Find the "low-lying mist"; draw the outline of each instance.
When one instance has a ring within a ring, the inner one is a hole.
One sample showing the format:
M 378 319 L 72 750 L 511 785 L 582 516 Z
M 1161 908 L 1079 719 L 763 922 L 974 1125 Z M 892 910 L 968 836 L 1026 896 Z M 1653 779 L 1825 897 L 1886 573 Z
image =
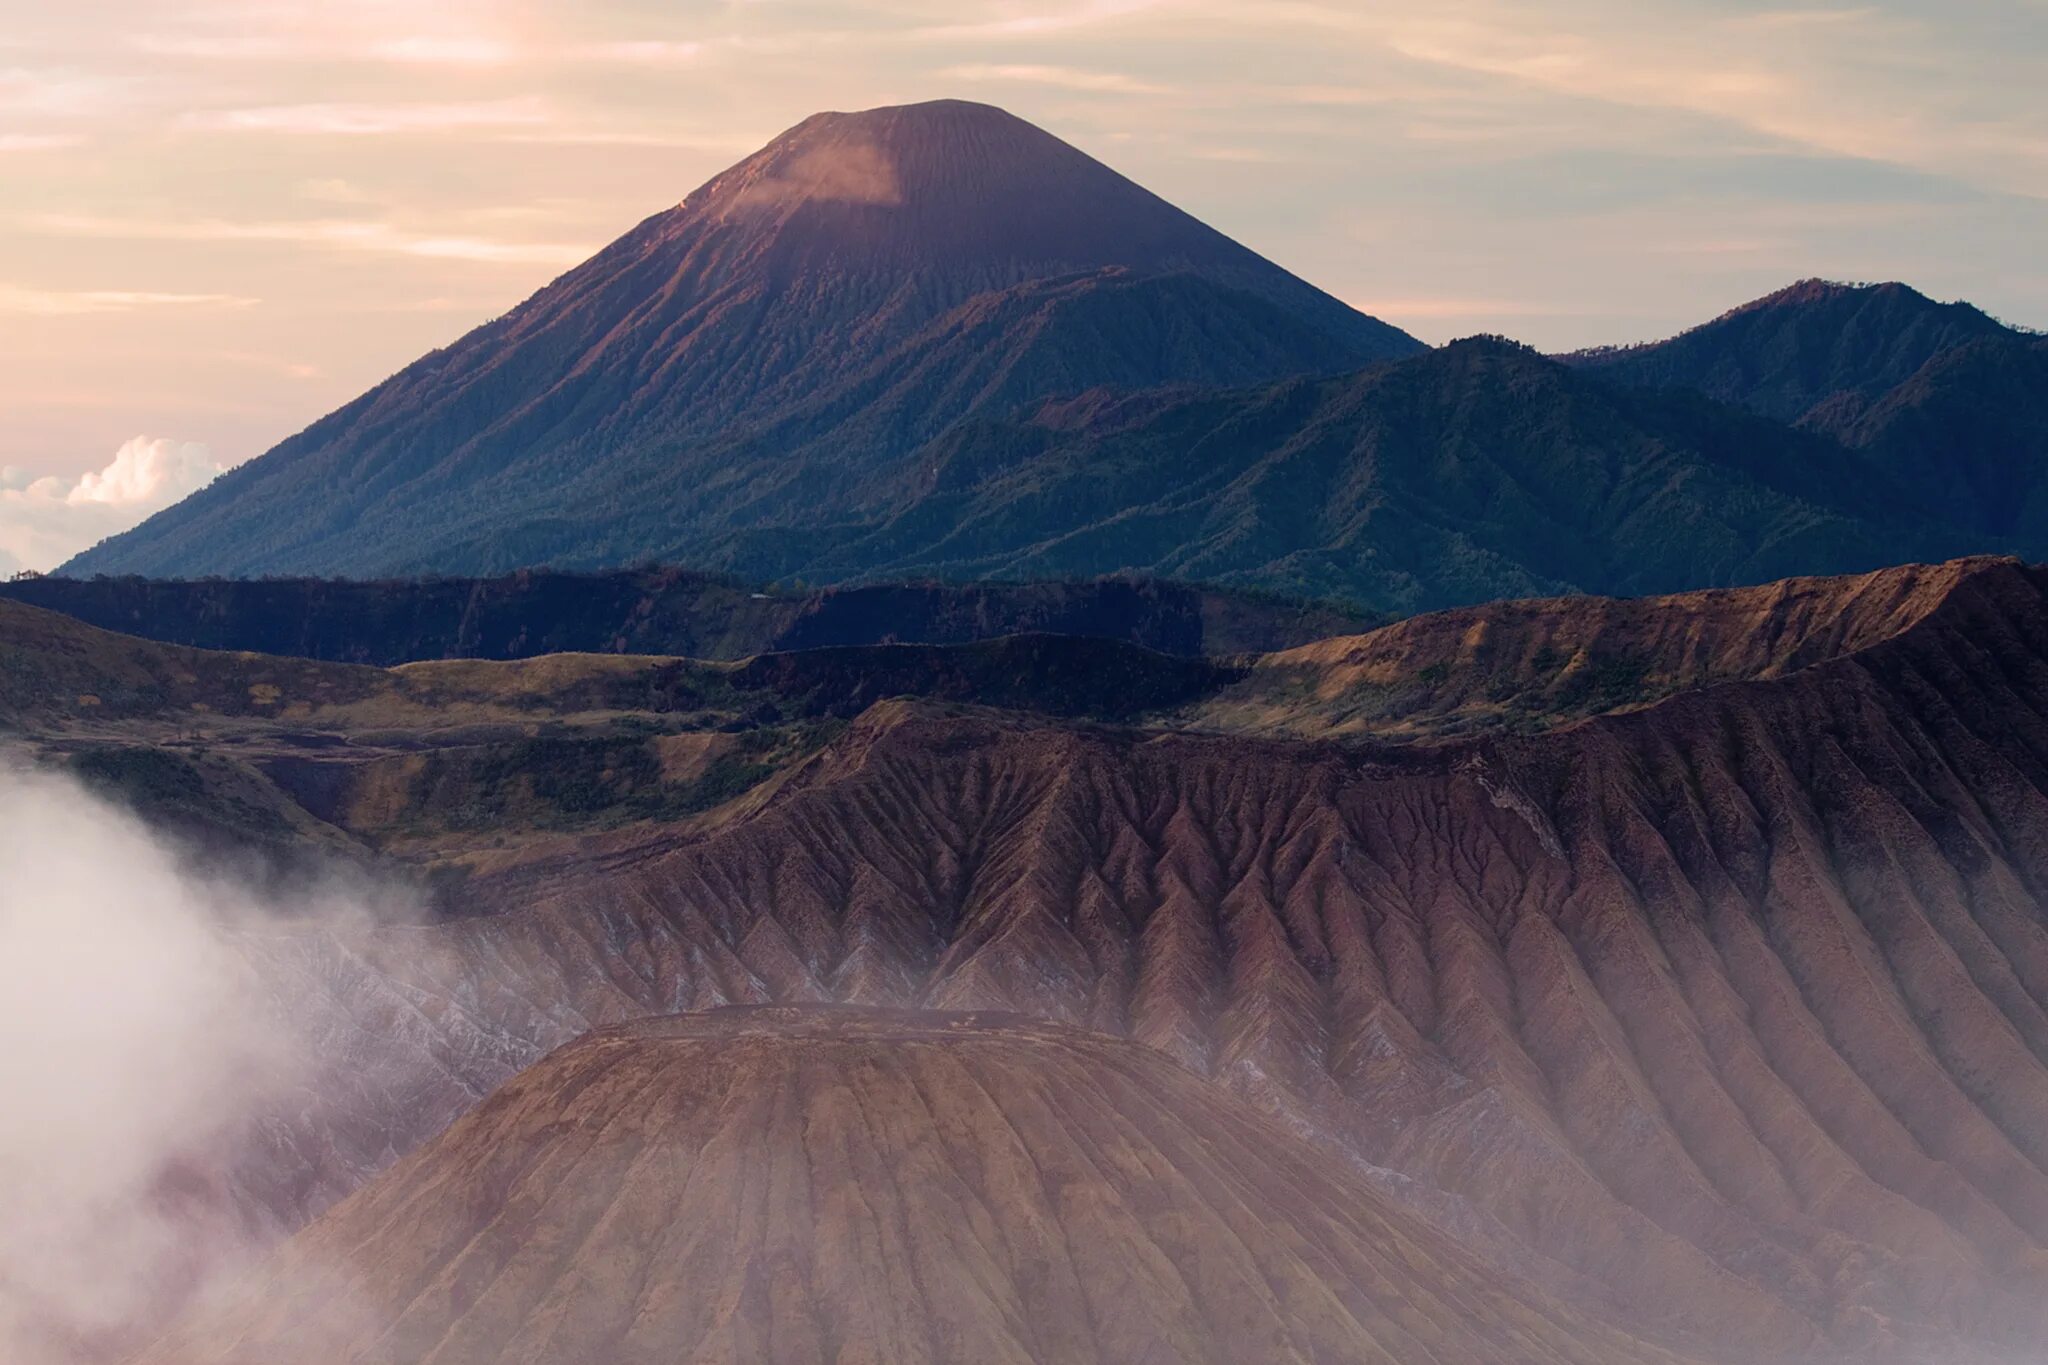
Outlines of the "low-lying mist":
M 390 916 L 364 886 L 308 884 L 284 903 L 241 882 L 197 871 L 169 841 L 71 779 L 0 754 L 0 1359 L 11 1365 L 52 1365 L 115 1355 L 258 1249 L 219 1186 L 219 1156 L 266 1105 L 306 1082 L 314 1061 L 237 942 L 288 921 L 297 929 Z

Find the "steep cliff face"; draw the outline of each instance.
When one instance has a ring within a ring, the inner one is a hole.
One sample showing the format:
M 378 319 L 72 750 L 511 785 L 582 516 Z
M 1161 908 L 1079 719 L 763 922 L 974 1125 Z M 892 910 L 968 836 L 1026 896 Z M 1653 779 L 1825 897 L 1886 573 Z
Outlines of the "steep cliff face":
M 588 1036 L 529 1069 L 439 1139 L 300 1235 L 229 1302 L 142 1356 L 146 1365 L 354 1361 L 475 1365 L 677 1361 L 815 1365 L 852 1360 L 930 1365 L 1243 1365 L 1409 1365 L 1424 1360 L 1676 1364 L 1674 1359 L 1487 1268 L 1442 1231 L 1401 1210 L 1339 1161 L 1144 1047 L 1008 1016 L 768 1008 L 641 1022 Z
M 470 884 L 490 916 L 347 943 L 310 938 L 252 948 L 337 1067 L 315 1110 L 278 1126 L 233 1181 L 245 1206 L 295 1224 L 435 1132 L 520 1068 L 590 1025 L 724 1004 L 815 1001 L 1016 1011 L 1137 1039 L 1271 1110 L 1330 1150 L 1384 1167 L 1387 1192 L 1562 1295 L 1677 1342 L 1710 1342 L 1732 1359 L 2022 1360 L 2048 1329 L 2048 930 L 2041 899 L 2048 830 L 2048 578 L 2004 561 L 1914 579 L 1826 588 L 1840 612 L 1798 615 L 1802 592 L 1736 610 L 1679 602 L 1674 619 L 1725 623 L 1715 641 L 1673 623 L 1637 625 L 1701 658 L 1744 661 L 1720 683 L 1540 733 L 1388 747 L 1078 727 L 900 703 L 877 707 L 751 812 L 709 834 L 561 846 Z M 1742 645 L 1773 630 L 1800 651 Z

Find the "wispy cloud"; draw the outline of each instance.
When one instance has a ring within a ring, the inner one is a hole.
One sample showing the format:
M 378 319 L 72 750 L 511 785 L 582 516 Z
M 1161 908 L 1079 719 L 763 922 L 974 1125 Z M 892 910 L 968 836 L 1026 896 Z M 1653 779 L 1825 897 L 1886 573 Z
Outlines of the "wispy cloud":
M 359 136 L 445 132 L 472 129 L 546 125 L 550 115 L 538 99 L 521 97 L 482 103 L 312 103 L 194 111 L 179 118 L 179 125 L 188 129 L 304 135 Z
M 515 61 L 527 53 L 532 26 L 499 0 L 350 0 L 345 4 L 309 4 L 302 0 L 153 0 L 136 8 L 147 15 L 147 23 L 132 25 L 124 46 L 147 55 L 217 62 L 378 63 L 448 67 L 491 67 Z
M 2048 113 L 1976 117 L 1939 55 L 1956 38 L 1947 28 L 1872 7 L 1790 9 L 1742 14 L 1716 7 L 1666 4 L 1619 7 L 1597 0 L 1576 0 L 1540 8 L 1504 0 L 1445 0 L 1429 5 L 1346 6 L 1273 0 L 1261 9 L 1261 24 L 1295 26 L 1379 48 L 1402 58 L 1515 84 L 1565 99 L 1678 112 L 1719 121 L 1830 156 L 1893 164 L 2033 197 L 2048 191 Z M 1228 8 L 1211 3 L 1210 14 L 1225 17 Z
M 33 289 L 0 283 L 0 312 L 36 316 L 67 316 L 136 311 L 140 309 L 182 308 L 243 308 L 257 305 L 258 299 L 230 294 L 105 290 L 70 291 Z
M 1194 159 L 1228 164 L 1273 165 L 1299 159 L 1285 151 L 1271 148 L 1198 143 L 1189 148 L 1189 155 Z
M 458 66 L 498 66 L 518 60 L 523 54 L 517 46 L 507 41 L 485 36 L 412 36 L 385 40 L 372 45 L 368 53 L 377 59 L 404 64 Z
M 148 56 L 216 61 L 271 61 L 304 56 L 305 48 L 278 35 L 242 33 L 142 33 L 129 36 L 125 43 L 131 50 Z
M 136 83 L 132 78 L 76 68 L 40 68 L 14 67 L 0 69 L 0 113 L 56 118 L 90 116 L 113 112 L 132 104 Z
M 929 41 L 1032 39 L 1052 37 L 1136 17 L 1172 6 L 1176 0 L 1081 0 L 1077 3 L 1003 13 L 986 19 L 965 19 L 915 29 L 913 36 Z
M 695 41 L 652 40 L 620 40 L 576 45 L 570 49 L 570 55 L 580 60 L 654 66 L 683 64 L 696 61 L 706 53 L 706 44 Z
M 65 149 L 83 144 L 86 140 L 82 135 L 50 133 L 43 134 L 0 133 L 0 153 L 22 153 Z
M 775 130 L 728 133 L 715 131 L 700 134 L 684 130 L 669 132 L 651 132 L 637 129 L 554 126 L 532 131 L 513 131 L 494 135 L 491 140 L 499 143 L 541 146 L 637 147 L 682 149 L 716 155 L 740 157 L 759 149 Z
M 605 63 L 658 66 L 688 63 L 703 55 L 708 45 L 698 41 L 669 39 L 626 39 L 565 43 L 531 43 L 500 35 L 451 33 L 384 37 L 293 37 L 285 33 L 211 32 L 143 33 L 126 40 L 130 49 L 150 56 L 227 63 L 376 63 L 420 67 L 486 68 L 558 62 Z
M 348 179 L 340 177 L 316 177 L 301 182 L 299 186 L 300 197 L 326 203 L 356 205 L 373 204 L 379 202 L 376 196 Z
M 1170 93 L 1169 88 L 1121 73 L 1060 66 L 1029 64 L 965 64 L 948 68 L 939 74 L 948 78 L 973 82 L 993 81 L 1039 85 L 1084 92 L 1147 95 Z
M 339 250 L 484 263 L 564 265 L 579 263 L 594 252 L 594 245 L 583 243 L 512 241 L 471 235 L 408 231 L 383 221 L 328 219 L 242 221 L 223 219 L 176 221 L 67 215 L 34 215 L 18 220 L 21 226 L 33 231 L 114 240 L 160 240 L 194 242 L 268 242 Z

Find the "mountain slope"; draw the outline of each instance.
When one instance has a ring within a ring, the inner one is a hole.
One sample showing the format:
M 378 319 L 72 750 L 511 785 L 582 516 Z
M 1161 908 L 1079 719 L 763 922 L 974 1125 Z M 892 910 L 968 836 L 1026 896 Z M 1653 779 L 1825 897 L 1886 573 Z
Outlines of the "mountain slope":
M 1823 404 L 1807 415 L 1803 426 L 1839 440 L 1938 517 L 1994 535 L 2011 537 L 2030 554 L 2048 551 L 2048 338 L 1990 336 L 1941 352 L 1905 381 L 1871 400 L 1847 399 Z
M 1530 1365 L 1674 1360 L 1497 1275 L 1295 1135 L 1143 1047 L 1023 1020 L 958 1014 L 773 1009 L 729 1011 L 633 1024 L 588 1036 L 526 1071 L 437 1141 L 307 1230 L 244 1287 L 239 1302 L 183 1328 L 141 1358 L 142 1365 L 325 1364 L 537 1365 L 676 1361 L 811 1365 L 863 1360 L 901 1365 L 1225 1365 L 1510 1360 Z
M 1200 704 L 1194 723 L 1233 732 L 1318 737 L 1425 738 L 1502 728 L 1528 731 L 1653 703 L 1674 694 L 1731 682 L 1780 677 L 1867 648 L 1908 630 L 1946 602 L 1962 582 L 1998 567 L 1996 561 L 1964 560 L 1934 566 L 1904 566 L 1851 577 L 1790 579 L 1761 586 L 1638 599 L 1578 598 L 1503 602 L 1415 617 L 1356 636 L 1332 638 L 1258 658 L 1244 679 Z
M 2048 340 L 2005 326 L 1966 304 L 1938 304 L 1902 285 L 1847 286 L 1809 280 L 1663 343 L 1579 354 L 1564 359 L 1612 380 L 1645 388 L 1689 390 L 1752 410 L 1836 442 L 1852 454 L 1842 476 L 1849 483 L 1888 489 L 1899 504 L 1978 538 L 1978 549 L 2007 547 L 2027 555 L 2048 554 Z
M 1647 387 L 1690 389 L 1784 422 L 1795 423 L 1822 404 L 1848 397 L 1870 400 L 1911 378 L 1936 356 L 1970 342 L 2019 335 L 1965 303 L 1939 304 L 1900 283 L 1854 286 L 1809 279 L 1745 305 L 1669 340 L 1640 346 L 1587 351 L 1565 358 L 1622 382 Z
M 1767 580 L 1794 573 L 1860 571 L 1907 558 L 1937 559 L 1998 546 L 1996 538 L 1942 527 L 1835 444 L 1695 397 L 1615 387 L 1509 343 L 1475 340 L 1347 376 L 1225 392 L 1157 393 L 1047 407 L 1029 422 L 967 424 L 928 446 L 924 483 L 886 517 L 813 528 L 802 536 L 737 532 L 718 550 L 722 562 L 746 574 L 820 579 L 925 574 L 1019 578 L 1121 570 L 1356 600 L 1375 610 L 1410 611 L 1497 598 L 1561 592 L 1638 593 Z
M 969 412 L 1106 384 L 1237 383 L 1339 369 L 1419 349 L 1419 343 L 1338 303 L 1047 134 L 994 108 L 950 101 L 811 118 L 500 318 L 434 354 L 176 508 L 74 560 L 69 571 L 162 574 L 506 569 L 541 561 L 622 564 L 656 547 L 590 540 L 618 509 L 606 495 L 651 512 L 670 539 L 684 542 L 734 524 L 800 525 L 819 510 L 887 498 L 907 449 Z

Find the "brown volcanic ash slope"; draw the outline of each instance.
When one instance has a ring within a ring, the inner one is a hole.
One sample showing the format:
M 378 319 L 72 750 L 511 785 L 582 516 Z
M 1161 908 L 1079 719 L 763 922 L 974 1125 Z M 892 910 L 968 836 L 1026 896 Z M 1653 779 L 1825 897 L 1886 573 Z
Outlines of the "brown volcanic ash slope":
M 1423 1362 L 1659 1362 L 1673 1359 L 1506 1281 L 1313 1146 L 1145 1047 L 1012 1017 L 769 1008 L 654 1020 L 592 1034 L 527 1070 L 439 1139 L 301 1234 L 223 1310 L 185 1327 L 142 1357 L 142 1365 L 325 1362 L 455 1365 L 885 1362 L 895 1365 L 1197 1365 L 1419 1365 Z
M 1243 683 L 1196 707 L 1193 717 L 1206 728 L 1307 737 L 1367 736 L 1384 741 L 1498 727 L 1538 729 L 1724 682 L 1777 677 L 1881 642 L 1918 623 L 1966 579 L 1987 569 L 1992 561 L 1964 560 L 1833 578 L 1795 578 L 1755 587 L 1636 599 L 1584 598 L 1517 601 L 1423 615 L 1356 636 L 1330 638 L 1262 657 Z
M 1389 1187 L 1566 1294 L 1740 1359 L 2026 1359 L 2048 1331 L 2048 684 L 2048 575 L 2007 562 L 1980 563 L 1826 590 L 1850 618 L 1808 613 L 1810 653 L 1789 632 L 1753 662 L 1764 673 L 1541 734 L 1393 747 L 1090 730 L 890 704 L 874 710 L 754 814 L 706 838 L 577 851 L 478 881 L 474 895 L 511 913 L 346 945 L 295 939 L 268 948 L 265 968 L 336 1059 L 336 1088 L 264 1134 L 264 1153 L 235 1176 L 242 1198 L 291 1222 L 427 1137 L 535 1057 L 592 1024 L 730 1003 L 824 1001 L 1012 1010 L 1135 1037 L 1273 1108 L 1321 1139 L 1397 1173 Z M 1736 610 L 1704 657 L 1729 658 L 1773 625 Z

